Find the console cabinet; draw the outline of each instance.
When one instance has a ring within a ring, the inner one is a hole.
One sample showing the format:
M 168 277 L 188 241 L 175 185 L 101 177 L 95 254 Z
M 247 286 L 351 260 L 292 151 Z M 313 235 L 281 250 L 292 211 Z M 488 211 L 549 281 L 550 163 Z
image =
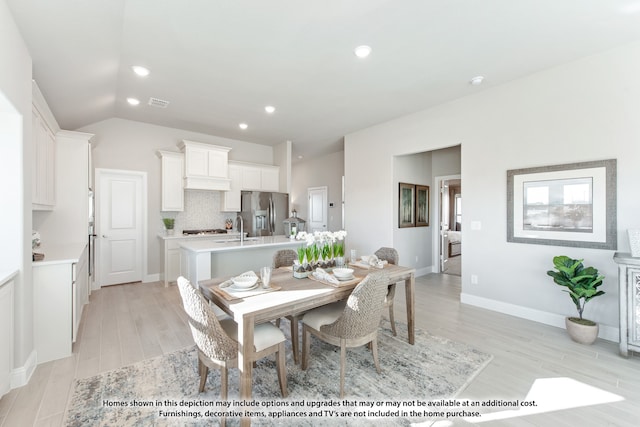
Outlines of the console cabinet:
M 632 257 L 630 253 L 615 253 L 614 260 L 618 265 L 619 297 L 620 327 L 620 355 L 627 357 L 629 350 L 640 352 L 640 258 L 636 257 Z

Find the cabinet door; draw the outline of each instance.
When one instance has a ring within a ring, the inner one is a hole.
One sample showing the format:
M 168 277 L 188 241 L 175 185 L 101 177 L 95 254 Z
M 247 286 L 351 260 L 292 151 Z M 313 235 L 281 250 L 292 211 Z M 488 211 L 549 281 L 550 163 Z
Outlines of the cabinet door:
M 36 110 L 33 110 L 32 115 L 33 164 L 32 182 L 32 200 L 33 208 L 37 210 L 51 210 L 55 204 L 55 137 L 52 131 L 48 127 Z
M 161 211 L 184 211 L 184 206 L 183 172 L 184 156 L 178 153 L 172 154 L 162 153 L 162 194 Z
M 189 146 L 185 148 L 186 168 L 186 176 L 195 177 L 209 177 L 209 150 L 202 148 Z
M 227 178 L 228 172 L 228 153 L 225 151 L 221 151 L 213 149 L 208 152 L 208 177 Z
M 84 250 L 76 266 L 76 269 L 73 296 L 74 294 L 73 311 L 73 332 L 72 341 L 76 342 L 77 333 L 81 319 L 84 305 L 88 303 L 89 287 L 88 264 L 88 245 Z
M 168 249 L 167 259 L 168 263 L 166 273 L 168 277 L 166 279 L 167 282 L 175 282 L 180 274 L 180 249 Z
M 279 191 L 279 168 L 273 167 L 264 167 L 261 171 L 261 182 L 263 191 L 271 191 L 275 192 Z
M 262 190 L 261 177 L 261 169 L 257 167 L 251 166 L 244 166 L 242 169 L 242 189 L 247 190 Z
M 239 212 L 241 209 L 241 201 L 242 179 L 240 166 L 230 164 L 228 170 L 231 181 L 231 190 L 223 193 L 221 211 L 226 212 Z

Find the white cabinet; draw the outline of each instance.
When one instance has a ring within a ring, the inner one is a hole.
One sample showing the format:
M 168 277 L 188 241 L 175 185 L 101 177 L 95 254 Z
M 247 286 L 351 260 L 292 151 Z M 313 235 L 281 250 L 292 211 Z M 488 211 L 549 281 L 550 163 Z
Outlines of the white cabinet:
M 35 210 L 53 210 L 55 203 L 55 147 L 56 145 L 54 133 L 47 124 L 38 110 L 34 106 L 32 113 L 33 162 L 32 183 L 32 208 Z
M 619 297 L 620 327 L 620 342 L 619 349 L 622 356 L 628 356 L 629 350 L 639 352 L 640 350 L 640 258 L 636 257 L 632 257 L 630 253 L 614 253 L 614 260 L 618 265 Z
M 66 357 L 72 355 L 73 323 L 73 289 L 74 263 L 69 262 L 36 266 L 34 263 L 33 273 L 34 297 L 34 315 L 35 346 L 37 353 L 38 364 Z
M 221 212 L 239 212 L 241 209 L 241 201 L 242 179 L 241 170 L 240 166 L 230 163 L 228 169 L 231 182 L 231 187 L 230 191 L 223 192 L 221 200 Z
M 263 191 L 268 191 L 275 192 L 279 191 L 279 167 L 277 166 L 249 163 L 245 162 L 229 161 L 229 167 L 234 166 L 240 170 L 240 190 Z
M 0 346 L 0 396 L 5 394 L 11 389 L 11 376 L 13 365 L 13 315 L 14 317 L 13 309 L 14 305 L 13 298 L 13 290 L 14 284 L 11 276 L 0 283 L 0 343 L 3 343 Z
M 184 154 L 164 151 L 158 151 L 161 161 L 161 172 L 162 176 L 161 185 L 161 211 L 184 211 L 184 190 L 183 186 L 184 172 Z
M 215 190 L 230 191 L 230 180 L 228 176 L 228 153 L 232 148 L 184 140 L 179 145 L 185 156 L 185 166 L 184 189 Z

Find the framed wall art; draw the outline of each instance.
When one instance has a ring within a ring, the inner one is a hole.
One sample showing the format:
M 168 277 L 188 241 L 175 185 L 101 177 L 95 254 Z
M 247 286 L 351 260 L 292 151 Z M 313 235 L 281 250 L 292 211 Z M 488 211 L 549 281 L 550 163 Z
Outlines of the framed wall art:
M 616 159 L 511 170 L 507 170 L 507 241 L 512 242 L 615 250 L 617 245 L 616 178 Z
M 415 206 L 416 211 L 415 216 L 415 223 L 416 227 L 429 226 L 429 186 L 419 185 L 415 185 L 415 195 L 416 199 Z
M 398 219 L 399 223 L 399 228 L 411 227 L 415 226 L 415 184 L 399 183 Z

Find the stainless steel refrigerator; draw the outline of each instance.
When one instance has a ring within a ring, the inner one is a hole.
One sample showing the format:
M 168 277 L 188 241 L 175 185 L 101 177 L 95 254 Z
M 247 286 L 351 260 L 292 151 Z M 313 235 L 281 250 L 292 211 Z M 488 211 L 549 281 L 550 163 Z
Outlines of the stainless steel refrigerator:
M 240 215 L 243 217 L 244 229 L 248 237 L 278 235 L 284 235 L 284 220 L 289 217 L 289 195 L 285 193 L 266 192 L 254 191 L 241 191 L 241 210 Z

